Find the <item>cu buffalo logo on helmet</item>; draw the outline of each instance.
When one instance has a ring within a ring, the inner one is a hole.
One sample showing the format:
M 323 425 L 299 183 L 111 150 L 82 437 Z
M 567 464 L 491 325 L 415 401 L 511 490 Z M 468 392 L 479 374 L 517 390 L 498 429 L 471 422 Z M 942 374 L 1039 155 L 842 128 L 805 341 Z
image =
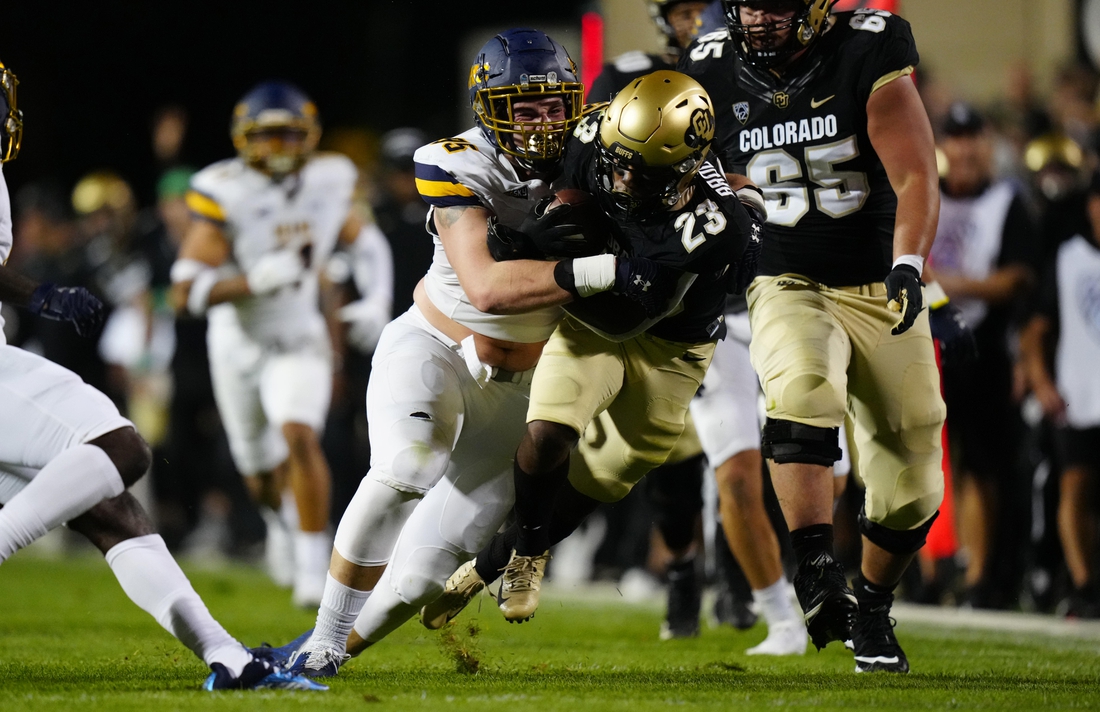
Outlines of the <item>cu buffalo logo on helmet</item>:
M 706 137 L 712 134 L 714 129 L 714 114 L 707 108 L 697 108 L 693 112 L 690 118 L 690 126 L 685 135 L 685 143 L 694 148 L 698 147 L 707 141 Z

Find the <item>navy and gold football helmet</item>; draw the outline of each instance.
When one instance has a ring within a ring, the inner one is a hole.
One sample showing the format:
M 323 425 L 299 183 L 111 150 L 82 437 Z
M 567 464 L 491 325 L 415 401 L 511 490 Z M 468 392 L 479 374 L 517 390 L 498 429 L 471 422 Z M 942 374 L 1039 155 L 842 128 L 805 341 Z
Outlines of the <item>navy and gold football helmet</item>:
M 710 97 L 699 83 L 687 75 L 672 70 L 661 70 L 638 78 L 620 92 L 604 111 L 599 123 L 598 157 L 599 197 L 607 210 L 633 218 L 643 218 L 659 210 L 676 204 L 698 171 L 710 150 L 715 135 L 715 115 Z
M 278 179 L 298 170 L 317 146 L 321 131 L 316 105 L 300 89 L 286 82 L 268 81 L 253 88 L 235 105 L 231 127 L 231 135 L 238 154 L 251 166 Z
M 510 29 L 495 36 L 481 48 L 469 74 L 469 93 L 477 124 L 489 141 L 503 152 L 513 157 L 523 168 L 541 173 L 552 169 L 561 158 L 566 136 L 580 120 L 583 102 L 583 85 L 579 82 L 577 67 L 564 48 L 544 33 L 531 29 Z M 541 99 L 560 96 L 564 103 L 564 118 L 546 121 L 516 120 L 515 103 Z
M 737 52 L 746 63 L 758 68 L 767 69 L 781 65 L 796 53 L 811 46 L 827 28 L 826 22 L 836 0 L 722 0 L 725 11 L 726 21 Z M 794 12 L 790 18 L 775 22 L 756 24 L 744 24 L 741 12 L 743 7 L 750 11 L 758 11 L 782 13 Z M 787 38 L 777 42 L 772 38 L 786 30 L 792 30 Z
M 15 159 L 21 146 L 23 130 L 22 112 L 17 109 L 16 94 L 17 78 L 10 70 L 0 63 L 0 112 L 0 164 Z

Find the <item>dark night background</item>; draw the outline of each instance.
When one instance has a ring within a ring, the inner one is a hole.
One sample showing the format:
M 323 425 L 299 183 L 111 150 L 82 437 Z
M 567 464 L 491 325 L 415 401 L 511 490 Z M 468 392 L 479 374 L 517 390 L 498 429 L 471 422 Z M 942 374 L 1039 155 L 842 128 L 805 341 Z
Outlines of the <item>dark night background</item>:
M 286 2 L 233 1 L 151 2 L 112 0 L 71 2 L 33 1 L 5 3 L 0 35 L 0 58 L 19 78 L 18 100 L 25 117 L 25 139 L 19 160 L 4 167 L 12 194 L 25 182 L 50 178 L 66 190 L 83 174 L 97 168 L 113 168 L 131 181 L 144 204 L 151 200 L 154 177 L 149 125 L 157 108 L 174 102 L 187 108 L 191 122 L 182 158 L 197 168 L 234 153 L 227 133 L 233 103 L 254 84 L 267 78 L 284 78 L 299 84 L 318 103 L 324 127 L 361 126 L 380 131 L 404 125 L 418 125 L 432 136 L 455 132 L 459 106 L 467 101 L 458 70 L 460 43 L 468 32 L 511 25 L 577 25 L 584 0 L 556 0 L 552 3 L 524 3 L 495 0 L 464 2 L 389 0 Z

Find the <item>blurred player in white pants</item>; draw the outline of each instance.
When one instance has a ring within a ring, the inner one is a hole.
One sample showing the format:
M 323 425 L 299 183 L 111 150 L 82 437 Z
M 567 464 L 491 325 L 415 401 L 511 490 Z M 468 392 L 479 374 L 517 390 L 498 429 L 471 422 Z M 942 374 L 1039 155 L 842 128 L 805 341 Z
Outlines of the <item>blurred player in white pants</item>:
M 333 367 L 331 339 L 319 305 L 319 275 L 339 242 L 352 246 L 357 286 L 364 295 L 376 295 L 369 265 L 390 263 L 375 256 L 390 251 L 383 235 L 372 225 L 364 225 L 351 205 L 358 172 L 346 156 L 313 152 L 321 131 L 315 106 L 300 90 L 283 82 L 267 82 L 251 90 L 235 108 L 232 135 L 240 156 L 211 165 L 194 176 L 186 201 L 196 219 L 187 233 L 172 272 L 176 309 L 209 317 L 208 343 L 214 392 L 236 465 L 262 507 L 269 528 L 268 553 L 278 555 L 286 540 L 276 536 L 287 526 L 293 527 L 293 602 L 304 608 L 316 607 L 322 597 L 331 543 L 327 530 L 330 502 L 330 473 L 319 442 L 330 401 Z M 297 516 L 279 517 L 283 492 L 289 481 Z M 392 294 L 377 294 L 378 309 L 365 311 L 384 324 Z
M 82 534 L 101 550 L 127 596 L 213 669 L 205 689 L 272 687 L 324 690 L 307 680 L 289 675 L 265 656 L 254 656 L 215 621 L 173 558 L 137 500 L 126 489 L 144 475 L 152 460 L 148 446 L 110 400 L 68 370 L 37 355 L 6 344 L 0 318 L 0 546 L 0 563 L 62 523 Z M 70 322 L 80 335 L 93 336 L 103 323 L 103 305 L 85 289 L 38 284 L 0 265 L 0 299 L 22 306 L 45 318 Z M 0 63 L 0 164 L 16 157 L 22 137 L 22 116 L 15 106 L 15 76 Z M 8 190 L 0 171 L 0 264 L 6 262 L 12 246 L 12 223 Z
M 804 653 L 807 642 L 806 627 L 791 602 L 787 581 L 782 568 L 779 543 L 764 506 L 760 429 L 757 411 L 758 380 L 749 360 L 748 345 L 750 337 L 747 310 L 726 315 L 727 335 L 718 345 L 700 393 L 691 403 L 691 411 L 704 452 L 715 471 L 722 525 L 728 543 L 753 590 L 753 597 L 768 626 L 768 637 L 759 645 L 748 650 L 748 654 L 787 655 Z

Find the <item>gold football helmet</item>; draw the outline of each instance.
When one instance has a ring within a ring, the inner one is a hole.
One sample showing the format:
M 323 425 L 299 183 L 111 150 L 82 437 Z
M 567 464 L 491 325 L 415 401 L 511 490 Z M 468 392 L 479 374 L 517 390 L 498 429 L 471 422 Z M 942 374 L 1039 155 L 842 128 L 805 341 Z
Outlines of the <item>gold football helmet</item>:
M 1024 162 L 1029 170 L 1036 173 L 1053 164 L 1057 164 L 1076 171 L 1081 168 L 1084 156 L 1081 148 L 1076 142 L 1064 135 L 1055 133 L 1050 133 L 1034 139 L 1026 145 L 1024 153 Z
M 604 111 L 599 124 L 598 156 L 597 167 L 601 195 L 613 210 L 632 216 L 641 216 L 676 204 L 709 152 L 715 130 L 715 117 L 711 100 L 706 92 L 694 79 L 676 71 L 662 70 L 638 78 L 620 92 Z
M 16 94 L 16 88 L 19 82 L 14 74 L 0 62 L 0 86 L 2 90 L 0 97 L 0 164 L 15 159 L 21 146 L 23 128 L 22 113 L 17 109 Z

